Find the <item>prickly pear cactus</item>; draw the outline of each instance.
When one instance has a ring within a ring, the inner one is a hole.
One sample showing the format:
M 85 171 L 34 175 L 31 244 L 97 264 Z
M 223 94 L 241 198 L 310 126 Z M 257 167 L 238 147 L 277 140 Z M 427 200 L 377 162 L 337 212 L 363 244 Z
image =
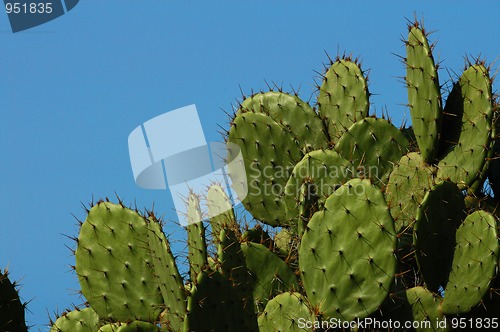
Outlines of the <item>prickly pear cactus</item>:
M 83 294 L 91 306 L 99 316 L 115 322 L 136 320 L 151 321 L 157 320 L 162 310 L 163 298 L 153 268 L 153 260 L 150 255 L 150 250 L 147 246 L 149 231 L 147 220 L 136 212 L 121 205 L 107 202 L 100 202 L 91 208 L 85 221 L 81 227 L 75 254 L 76 260 L 76 271 Z
M 406 82 L 408 89 L 408 96 L 414 133 L 424 161 L 427 162 L 432 162 L 438 150 L 439 139 L 439 132 L 441 128 L 442 116 L 442 110 L 441 95 L 437 67 L 434 62 L 432 54 L 432 47 L 428 42 L 426 34 L 418 23 L 409 26 L 408 38 L 406 42 Z
M 187 254 L 174 254 L 160 222 L 152 213 L 143 215 L 120 204 L 100 202 L 89 210 L 76 242 L 76 270 L 83 294 L 90 307 L 65 313 L 52 324 L 52 331 L 308 331 L 332 320 L 350 323 L 362 318 L 429 323 L 422 331 L 448 330 L 453 319 L 493 318 L 500 314 L 499 275 L 498 271 L 500 199 L 491 193 L 486 176 L 498 193 L 498 144 L 494 141 L 498 130 L 498 104 L 489 67 L 481 60 L 469 61 L 444 101 L 433 53 L 434 48 L 421 24 L 409 24 L 404 60 L 412 127 L 398 128 L 388 120 L 370 115 L 367 80 L 357 61 L 344 56 L 331 61 L 323 76 L 314 108 L 297 96 L 279 91 L 260 92 L 244 99 L 237 108 L 227 133 L 228 151 L 227 161 L 240 160 L 228 166 L 233 188 L 252 218 L 241 220 L 222 185 L 213 183 L 205 193 L 192 193 L 188 199 Z M 189 258 L 183 269 L 178 269 L 176 261 L 178 256 Z M 0 287 L 10 285 L 0 279 Z
M 436 185 L 427 193 L 417 211 L 416 220 L 414 228 L 414 238 L 415 254 L 418 265 L 423 278 L 428 289 L 437 293 L 440 287 L 445 287 L 452 264 L 456 230 L 465 216 L 466 210 L 464 200 L 461 193 L 456 184 L 446 181 Z
M 492 215 L 484 211 L 476 211 L 465 219 L 456 232 L 456 245 L 453 257 L 453 261 L 447 285 L 446 286 L 442 309 L 445 314 L 453 315 L 466 313 L 474 307 L 478 305 L 489 289 L 490 283 L 495 277 L 497 266 L 499 249 L 498 236 L 498 232 L 495 219 Z
M 393 221 L 382 193 L 367 180 L 353 179 L 342 186 L 326 200 L 324 211 L 316 212 L 310 221 L 302 238 L 299 256 L 300 273 L 309 300 L 326 316 L 348 321 L 369 316 L 380 307 L 387 295 L 394 278 L 397 263 L 394 253 L 396 246 L 396 235 Z
M 315 323 L 315 315 L 311 312 L 310 305 L 306 302 L 306 298 L 299 293 L 287 292 L 276 296 L 268 302 L 263 312 L 258 319 L 259 327 L 259 331 L 264 332 L 285 331 L 289 331 L 293 332 L 297 331 L 313 331 L 312 327 L 307 329 L 307 325 Z
M 447 102 L 455 106 L 447 108 L 449 118 L 456 116 L 448 121 L 460 121 L 458 135 L 443 136 L 443 140 L 452 143 L 438 164 L 438 177 L 451 180 L 463 188 L 470 186 L 481 177 L 483 167 L 491 147 L 493 111 L 492 103 L 493 99 L 491 81 L 488 70 L 483 63 L 470 64 L 455 85 Z M 443 127 L 453 127 L 446 121 Z
M 246 112 L 235 116 L 229 133 L 228 142 L 238 145 L 242 152 L 246 173 L 246 178 L 248 182 L 242 183 L 235 177 L 240 170 L 233 170 L 230 163 L 229 173 L 236 186 L 235 190 L 240 196 L 242 191 L 246 194 L 242 201 L 245 206 L 255 218 L 274 226 L 286 224 L 287 220 L 282 218 L 286 212 L 284 203 L 281 197 L 289 175 L 293 166 L 302 159 L 303 153 L 300 146 L 289 129 L 282 127 L 269 116 L 259 113 Z M 235 156 L 230 156 L 228 160 L 233 160 Z
M 5 331 L 27 331 L 27 327 L 25 323 L 25 304 L 20 300 L 17 288 L 17 284 L 9 279 L 9 274 L 7 270 L 0 271 L 0 330 Z
M 330 61 L 330 66 L 324 75 L 322 84 L 319 88 L 319 93 L 317 102 L 319 113 L 327 125 L 329 135 L 332 141 L 337 141 L 350 126 L 367 116 L 369 108 L 369 94 L 367 80 L 358 62 L 350 57 L 339 57 L 334 61 Z
M 67 332 L 71 331 L 80 332 L 94 332 L 98 330 L 100 325 L 99 317 L 92 308 L 88 307 L 89 308 L 76 308 L 72 311 L 63 313 L 55 322 L 51 323 L 51 327 L 50 332 Z

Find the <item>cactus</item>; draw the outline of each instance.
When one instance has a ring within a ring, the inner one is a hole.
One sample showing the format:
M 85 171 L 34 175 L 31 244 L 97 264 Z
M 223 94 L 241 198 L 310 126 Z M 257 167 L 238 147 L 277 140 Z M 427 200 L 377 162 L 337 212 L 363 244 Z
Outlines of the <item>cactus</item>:
M 161 324 L 167 328 L 174 331 L 178 331 L 183 325 L 186 309 L 186 292 L 184 288 L 183 281 L 176 265 L 175 259 L 171 251 L 169 243 L 164 233 L 160 222 L 151 217 L 148 226 L 149 230 L 148 237 L 149 247 L 157 280 L 162 294 L 164 305 L 164 310 L 160 316 Z
M 55 322 L 51 322 L 51 327 L 50 332 L 63 332 L 67 331 L 82 332 L 94 332 L 98 330 L 100 325 L 99 321 L 99 317 L 92 308 L 88 307 L 86 308 L 76 308 L 72 311 L 63 313 Z
M 458 137 L 444 135 L 443 140 L 453 143 L 438 164 L 438 177 L 456 182 L 462 189 L 470 186 L 481 177 L 483 168 L 491 146 L 493 112 L 491 79 L 489 77 L 488 70 L 482 62 L 469 65 L 455 85 L 447 102 L 455 106 L 452 110 L 447 109 L 450 118 L 454 116 L 459 119 L 460 128 Z M 444 127 L 454 127 L 445 121 Z M 457 119 L 452 120 L 455 124 Z
M 406 322 L 420 322 L 420 328 L 414 329 L 417 331 L 446 331 L 450 329 L 443 328 L 443 323 L 445 317 L 441 308 L 441 304 L 442 298 L 438 295 L 421 286 L 417 286 L 390 295 L 389 300 L 384 310 L 392 320 L 399 321 L 402 325 Z M 425 326 L 423 322 L 428 322 L 430 325 Z
M 233 143 L 239 146 L 244 157 L 245 168 L 248 182 L 243 184 L 248 190 L 248 194 L 242 201 L 246 208 L 251 211 L 254 217 L 273 226 L 288 222 L 282 218 L 286 211 L 284 203 L 280 197 L 292 167 L 302 158 L 303 154 L 300 147 L 288 129 L 282 127 L 265 114 L 247 112 L 236 116 L 229 133 L 228 142 Z M 241 194 L 241 185 L 235 177 L 230 166 L 229 170 L 233 181 L 236 185 L 235 191 Z M 233 160 L 232 155 L 228 159 Z
M 353 124 L 337 142 L 335 149 L 340 155 L 351 162 L 358 170 L 361 176 L 369 178 L 376 184 L 381 187 L 387 183 L 387 179 L 394 164 L 404 155 L 408 152 L 409 142 L 401 131 L 395 127 L 387 120 L 375 118 L 365 118 Z
M 282 292 L 292 290 L 299 290 L 297 279 L 292 269 L 275 254 L 265 247 L 264 245 L 248 242 L 241 244 L 241 249 L 245 257 L 246 266 L 251 277 L 251 287 L 253 291 L 253 297 L 257 313 L 261 312 L 264 308 L 267 302 L 276 295 Z
M 236 214 L 221 184 L 210 185 L 205 193 L 192 193 L 187 199 L 187 238 L 189 271 L 181 274 L 160 221 L 151 213 L 144 215 L 124 207 L 122 203 L 100 202 L 89 210 L 76 242 L 76 270 L 83 294 L 91 307 L 66 313 L 53 323 L 52 331 L 73 331 L 80 321 L 102 331 L 142 330 L 147 331 L 303 331 L 333 320 L 353 322 L 358 319 L 373 318 L 430 322 L 430 330 L 442 329 L 451 316 L 461 318 L 497 315 L 500 311 L 498 259 L 499 251 L 499 198 L 492 196 L 484 185 L 486 174 L 498 194 L 498 144 L 494 143 L 498 104 L 493 93 L 490 69 L 483 61 L 469 62 L 442 105 L 441 87 L 427 34 L 420 23 L 410 24 L 404 60 L 412 127 L 398 129 L 388 120 L 369 115 L 369 95 L 366 78 L 357 61 L 345 56 L 332 60 L 323 77 L 314 108 L 297 96 L 279 91 L 260 92 L 244 99 L 235 112 L 227 137 L 229 162 L 242 152 L 245 175 L 229 163 L 233 188 L 254 220 L 245 225 Z M 200 209 L 204 200 L 208 209 L 209 225 Z M 308 322 L 304 330 L 298 322 Z
M 456 184 L 446 181 L 437 184 L 427 193 L 417 211 L 414 229 L 414 238 L 415 254 L 417 262 L 427 287 L 431 291 L 438 292 L 439 288 L 446 285 L 448 275 L 451 268 L 455 243 L 455 234 L 456 230 L 465 216 L 466 210 L 464 200 Z
M 433 185 L 433 174 L 435 171 L 424 162 L 420 154 L 416 152 L 412 152 L 402 157 L 391 172 L 385 192 L 387 202 L 389 206 L 391 214 L 394 219 L 398 233 L 404 232 L 409 229 L 412 230 L 417 210 L 425 195 Z
M 395 274 L 396 260 L 394 253 L 396 245 L 396 234 L 394 228 L 394 222 L 381 192 L 367 180 L 352 179 L 334 192 L 325 202 L 325 209 L 314 214 L 308 225 L 302 239 L 299 254 L 299 263 L 301 276 L 308 297 L 312 304 L 318 307 L 322 315 L 349 321 L 355 318 L 366 318 L 382 304 L 388 293 Z
M 22 302 L 19 296 L 17 288 L 17 283 L 10 280 L 8 270 L 6 269 L 3 271 L 0 270 L 0 330 L 5 331 L 27 331 L 28 329 L 25 322 L 25 308 L 26 304 Z
M 315 321 L 315 317 L 305 299 L 300 293 L 292 292 L 278 295 L 268 302 L 263 312 L 258 318 L 259 326 L 259 331 L 265 332 L 284 331 L 289 331 L 293 332 L 298 331 L 312 331 L 312 329 L 302 328 L 300 326 L 307 322 L 311 323 Z
M 304 153 L 314 150 L 328 147 L 328 142 L 324 125 L 320 118 L 316 114 L 309 104 L 301 100 L 298 96 L 280 92 L 271 91 L 269 92 L 256 94 L 246 98 L 240 106 L 237 115 L 246 112 L 262 113 L 268 115 L 278 124 L 289 132 L 293 134 L 294 138 L 299 141 L 300 146 Z
M 453 262 L 445 292 L 442 308 L 444 313 L 452 315 L 466 313 L 472 308 L 478 305 L 488 290 L 490 283 L 495 276 L 499 252 L 498 233 L 495 218 L 490 214 L 484 211 L 476 211 L 465 219 L 456 232 L 456 245 L 453 257 Z
M 433 162 L 438 149 L 439 139 L 439 132 L 441 128 L 442 116 L 442 109 L 440 88 L 437 67 L 434 62 L 432 54 L 432 46 L 429 45 L 425 32 L 417 22 L 409 27 L 408 39 L 406 42 L 406 81 L 413 128 L 414 133 L 424 161 L 429 162 Z
M 220 261 L 221 269 L 222 274 L 229 280 L 236 296 L 240 299 L 240 304 L 245 313 L 244 318 L 244 325 L 248 330 L 256 330 L 256 323 L 254 315 L 254 299 L 252 289 L 252 276 L 246 265 L 246 260 L 236 233 L 231 229 L 223 229 L 220 233 L 220 240 L 218 252 L 218 257 Z
M 206 269 L 208 264 L 207 251 L 205 237 L 205 227 L 202 221 L 199 198 L 194 194 L 190 194 L 188 198 L 188 207 L 187 214 L 188 224 L 186 228 L 188 237 L 188 255 L 189 259 L 191 280 L 196 280 L 199 273 Z
M 78 246 L 75 253 L 76 261 L 76 271 L 83 294 L 91 306 L 99 316 L 116 322 L 137 320 L 152 321 L 157 320 L 162 310 L 163 299 L 154 273 L 152 259 L 147 247 L 149 230 L 146 219 L 134 211 L 130 210 L 119 204 L 114 204 L 107 202 L 99 202 L 89 211 L 86 221 L 82 224 L 78 241 Z
M 222 187 L 219 185 L 211 185 L 207 192 L 207 205 L 213 237 L 213 241 L 217 243 L 220 237 L 220 233 L 222 229 L 230 228 L 236 230 L 237 225 L 235 215 L 230 202 L 229 198 Z
M 311 200 L 310 204 L 317 204 L 316 209 L 321 209 L 326 199 L 341 185 L 349 179 L 353 177 L 353 167 L 351 163 L 332 150 L 317 150 L 306 154 L 302 160 L 296 164 L 286 184 L 284 191 L 284 197 L 286 208 L 287 217 L 290 225 L 297 225 L 304 221 L 298 219 L 310 216 L 301 216 L 300 210 L 300 206 L 304 201 Z M 306 183 L 309 183 L 308 190 L 301 195 L 300 187 Z M 312 198 L 313 194 L 317 196 L 316 200 Z M 331 165 L 336 165 L 332 169 Z
M 185 322 L 184 331 L 236 331 L 245 325 L 245 313 L 243 308 L 232 287 L 231 283 L 218 272 L 213 272 L 205 271 L 199 274 L 188 299 L 187 312 Z
M 322 84 L 319 88 L 319 93 L 317 102 L 319 114 L 324 120 L 328 128 L 329 135 L 332 141 L 338 140 L 347 129 L 356 122 L 364 118 L 368 115 L 369 105 L 369 95 L 367 81 L 361 68 L 358 62 L 350 57 L 338 57 L 334 62 L 330 60 L 330 66 L 324 75 Z
M 250 229 L 247 229 L 242 235 L 241 241 L 244 242 L 251 242 L 259 244 L 262 244 L 269 249 L 275 248 L 274 247 L 274 242 L 266 231 L 258 224 L 256 226 Z

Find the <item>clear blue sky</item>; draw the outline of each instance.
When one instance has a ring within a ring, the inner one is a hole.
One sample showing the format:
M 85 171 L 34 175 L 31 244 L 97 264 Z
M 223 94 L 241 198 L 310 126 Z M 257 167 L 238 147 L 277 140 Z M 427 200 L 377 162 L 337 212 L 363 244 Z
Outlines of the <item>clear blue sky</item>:
M 152 207 L 153 201 L 158 214 L 173 219 L 172 206 L 167 192 L 142 190 L 133 183 L 126 138 L 134 128 L 145 121 L 172 109 L 196 103 L 208 140 L 221 140 L 218 124 L 227 127 L 225 114 L 221 109 L 230 110 L 242 91 L 266 89 L 265 80 L 301 89 L 301 96 L 307 100 L 314 90 L 313 79 L 327 60 L 324 51 L 332 55 L 345 50 L 363 58 L 363 68 L 369 70 L 373 109 L 379 112 L 386 107 L 398 125 L 406 113 L 406 90 L 397 78 L 405 73 L 404 67 L 393 53 L 405 55 L 400 37 L 406 34 L 406 18 L 424 15 L 427 29 L 436 31 L 430 38 L 438 42 L 434 56 L 442 62 L 441 80 L 448 78 L 446 68 L 458 72 L 463 68 L 465 54 L 480 55 L 492 63 L 500 54 L 498 18 L 500 3 L 492 1 L 364 1 L 191 1 L 187 3 L 155 0 L 82 0 L 72 11 L 56 20 L 24 32 L 12 34 L 6 14 L 0 12 L 0 260 L 0 267 L 8 266 L 14 279 L 21 279 L 23 300 L 31 300 L 26 320 L 37 329 L 46 330 L 48 315 L 82 302 L 75 291 L 79 288 L 76 275 L 69 270 L 75 259 L 65 245 L 73 245 L 62 234 L 77 236 L 78 229 L 71 214 L 84 219 L 85 214 L 79 203 L 118 194 L 128 203 L 137 202 L 138 207 Z M 182 249 L 183 231 L 171 222 L 165 229 L 179 242 L 178 250 Z

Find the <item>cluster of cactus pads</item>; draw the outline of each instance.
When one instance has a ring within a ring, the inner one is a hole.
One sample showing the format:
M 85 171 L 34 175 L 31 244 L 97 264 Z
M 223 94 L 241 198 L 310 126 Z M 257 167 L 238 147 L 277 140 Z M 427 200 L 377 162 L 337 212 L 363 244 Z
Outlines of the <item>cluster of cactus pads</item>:
M 500 317 L 499 278 L 499 216 L 493 191 L 500 182 L 495 150 L 497 107 L 489 67 L 479 60 L 468 61 L 464 71 L 451 86 L 443 106 L 438 71 L 426 33 L 420 23 L 411 23 L 409 29 L 404 60 L 412 127 L 398 129 L 388 119 L 369 116 L 370 96 L 366 78 L 357 61 L 348 56 L 340 56 L 329 63 L 322 78 L 315 107 L 281 90 L 257 93 L 243 99 L 231 121 L 226 140 L 240 147 L 247 177 L 229 169 L 234 190 L 241 195 L 243 205 L 256 221 L 253 228 L 241 225 L 222 186 L 214 183 L 205 194 L 188 196 L 187 231 L 189 274 L 183 277 L 179 271 L 161 222 L 151 213 L 144 215 L 123 205 L 102 201 L 91 207 L 76 239 L 76 271 L 87 306 L 65 313 L 52 323 L 52 331 L 307 331 L 332 329 L 331 322 L 351 322 L 369 318 L 385 321 L 429 321 L 428 330 L 451 329 L 450 320 L 459 317 Z

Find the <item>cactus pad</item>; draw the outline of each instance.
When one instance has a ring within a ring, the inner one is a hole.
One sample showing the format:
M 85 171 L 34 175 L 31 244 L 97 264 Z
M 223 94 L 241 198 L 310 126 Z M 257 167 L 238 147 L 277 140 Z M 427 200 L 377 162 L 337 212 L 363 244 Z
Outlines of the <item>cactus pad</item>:
M 416 260 L 426 285 L 429 290 L 437 292 L 440 287 L 445 287 L 449 272 L 451 268 L 455 243 L 455 234 L 456 230 L 465 216 L 465 203 L 461 192 L 457 186 L 453 182 L 444 181 L 434 186 L 425 196 L 420 206 L 417 211 L 416 220 L 414 227 L 414 242 Z
M 393 280 L 396 268 L 396 258 L 394 254 L 396 243 L 396 237 L 393 220 L 380 190 L 370 184 L 369 180 L 352 179 L 341 187 L 326 200 L 324 211 L 315 212 L 302 239 L 299 254 L 299 266 L 305 290 L 310 301 L 326 317 L 332 317 L 347 321 L 368 316 L 378 309 L 386 297 Z
M 239 300 L 244 311 L 245 311 L 244 320 L 245 327 L 251 330 L 257 329 L 254 312 L 252 286 L 252 278 L 246 266 L 246 261 L 237 237 L 234 231 L 230 229 L 222 229 L 220 233 L 220 239 L 218 251 L 218 257 L 220 261 L 222 274 L 230 281 L 233 288 L 233 291 Z
M 456 247 L 454 253 L 452 267 L 446 287 L 442 307 L 445 314 L 453 315 L 467 312 L 478 304 L 485 295 L 489 289 L 490 283 L 495 276 L 499 250 L 498 237 L 495 218 L 490 214 L 484 211 L 476 211 L 465 219 L 456 232 Z
M 420 286 L 417 286 L 397 293 L 390 296 L 390 308 L 389 317 L 399 322 L 402 327 L 409 322 L 419 322 L 421 328 L 416 328 L 415 331 L 447 331 L 448 329 L 443 329 L 443 322 L 445 319 L 441 307 L 441 303 L 442 299 L 439 296 Z
M 264 245 L 248 242 L 241 244 L 241 249 L 245 257 L 246 264 L 248 271 L 251 276 L 251 285 L 253 292 L 253 296 L 258 312 L 262 311 L 268 301 L 278 294 L 287 291 L 299 290 L 297 279 L 294 273 L 285 262 L 281 260 L 278 256 L 265 247 Z
M 417 22 L 413 25 L 409 26 L 408 40 L 406 42 L 406 81 L 408 89 L 408 98 L 414 133 L 424 161 L 427 162 L 433 162 L 438 150 L 438 134 L 441 128 L 442 116 L 442 106 L 440 88 L 437 69 L 432 54 L 432 48 L 429 44 L 426 35 Z
M 367 82 L 362 71 L 357 63 L 347 59 L 339 59 L 333 62 L 325 74 L 320 88 L 317 102 L 320 116 L 324 118 L 327 124 L 329 133 L 331 140 L 336 141 L 351 125 L 367 116 L 369 108 L 369 95 Z
M 358 174 L 372 180 L 372 182 L 380 186 L 385 184 L 394 164 L 398 162 L 402 156 L 408 153 L 409 143 L 404 134 L 387 120 L 376 118 L 365 118 L 352 125 L 342 136 L 336 144 L 335 149 L 341 156 L 350 161 L 354 167 L 358 169 Z
M 411 231 L 414 223 L 417 210 L 422 200 L 433 184 L 433 167 L 423 162 L 420 153 L 412 152 L 402 157 L 399 162 L 393 169 L 389 177 L 389 181 L 385 190 L 387 202 L 389 206 L 391 214 L 395 222 L 397 233 Z
M 183 283 L 176 264 L 175 259 L 171 251 L 170 245 L 165 235 L 162 231 L 161 223 L 154 219 L 150 219 L 148 224 L 149 234 L 149 246 L 155 272 L 158 278 L 159 285 L 164 302 L 164 310 L 161 315 L 161 324 L 172 330 L 177 331 L 182 327 L 182 323 L 185 316 L 186 308 L 186 294 Z
M 281 92 L 270 91 L 270 92 L 256 94 L 245 99 L 237 113 L 247 112 L 262 113 L 268 115 L 278 124 L 293 134 L 300 143 L 301 149 L 305 152 L 328 147 L 328 142 L 323 123 L 309 104 L 303 101 L 297 96 Z
M 283 224 L 283 217 L 286 211 L 282 198 L 284 188 L 294 165 L 301 159 L 303 155 L 299 146 L 290 132 L 280 126 L 267 115 L 256 113 L 244 113 L 236 116 L 230 129 L 228 141 L 240 147 L 246 173 L 246 180 L 243 184 L 237 169 L 233 169 L 229 163 L 229 172 L 235 190 L 239 197 L 243 193 L 247 193 L 242 202 L 247 210 L 257 219 L 273 226 Z M 229 161 L 236 157 L 231 155 L 233 150 L 229 150 Z
M 78 309 L 78 308 L 70 312 L 63 313 L 51 326 L 50 332 L 94 332 L 98 330 L 100 325 L 99 318 L 95 312 L 92 308 L 88 307 L 89 308 Z
M 191 280 L 196 280 L 198 274 L 208 266 L 207 258 L 207 251 L 205 237 L 205 227 L 202 220 L 202 214 L 201 214 L 199 198 L 194 194 L 190 194 L 188 198 L 188 203 L 187 214 L 188 224 L 186 228 L 188 237 L 188 254 Z
M 122 206 L 106 202 L 100 202 L 91 208 L 85 221 L 81 226 L 76 253 L 76 270 L 81 287 L 82 293 L 99 317 L 113 321 L 156 320 L 161 312 L 163 300 L 156 276 L 154 275 L 153 264 L 148 245 L 148 226 L 145 218 L 136 212 Z
M 230 228 L 234 230 L 238 228 L 235 218 L 235 215 L 229 198 L 223 188 L 219 185 L 213 184 L 208 189 L 206 203 L 208 209 L 208 213 L 212 230 L 212 238 L 215 243 L 219 242 L 221 228 Z
M 192 286 L 191 295 L 188 299 L 188 310 L 185 321 L 184 331 L 196 332 L 207 331 L 239 331 L 244 326 L 245 318 L 245 313 L 241 304 L 234 291 L 230 282 L 217 272 L 204 271 L 199 274 L 196 283 Z
M 317 204 L 317 209 L 322 209 L 325 201 L 339 186 L 345 183 L 349 179 L 353 177 L 353 167 L 351 163 L 332 150 L 317 150 L 306 154 L 300 162 L 295 166 L 287 183 L 284 191 L 285 195 L 284 198 L 287 211 L 287 218 L 291 219 L 291 224 L 297 224 L 300 214 L 300 206 L 303 200 L 310 200 L 311 197 L 304 198 L 301 194 L 301 186 L 307 182 L 312 188 L 308 189 L 307 193 L 310 197 L 313 191 L 317 201 L 310 204 Z
M 451 114 L 461 120 L 458 124 L 460 129 L 458 137 L 450 133 L 444 138 L 451 146 L 439 163 L 438 177 L 442 179 L 449 179 L 457 184 L 462 188 L 466 188 L 481 177 L 484 164 L 489 151 L 492 132 L 492 122 L 493 116 L 491 80 L 488 75 L 488 70 L 481 64 L 475 64 L 466 69 L 460 78 L 459 82 L 455 84 L 454 89 L 450 94 L 447 103 L 457 105 Z M 445 126 L 452 126 L 456 119 L 452 123 L 444 122 Z
M 9 274 L 6 268 L 5 272 L 0 270 L 0 331 L 28 331 L 27 327 L 25 323 L 25 305 L 21 302 L 15 282 L 11 282 L 9 278 Z
M 306 300 L 300 293 L 292 292 L 287 292 L 278 295 L 268 302 L 263 312 L 258 318 L 259 330 L 261 332 L 289 331 L 293 332 L 298 331 L 313 331 L 313 329 L 300 328 L 299 326 L 304 325 L 304 323 L 313 324 L 315 320 L 315 316 L 311 312 L 306 302 Z

